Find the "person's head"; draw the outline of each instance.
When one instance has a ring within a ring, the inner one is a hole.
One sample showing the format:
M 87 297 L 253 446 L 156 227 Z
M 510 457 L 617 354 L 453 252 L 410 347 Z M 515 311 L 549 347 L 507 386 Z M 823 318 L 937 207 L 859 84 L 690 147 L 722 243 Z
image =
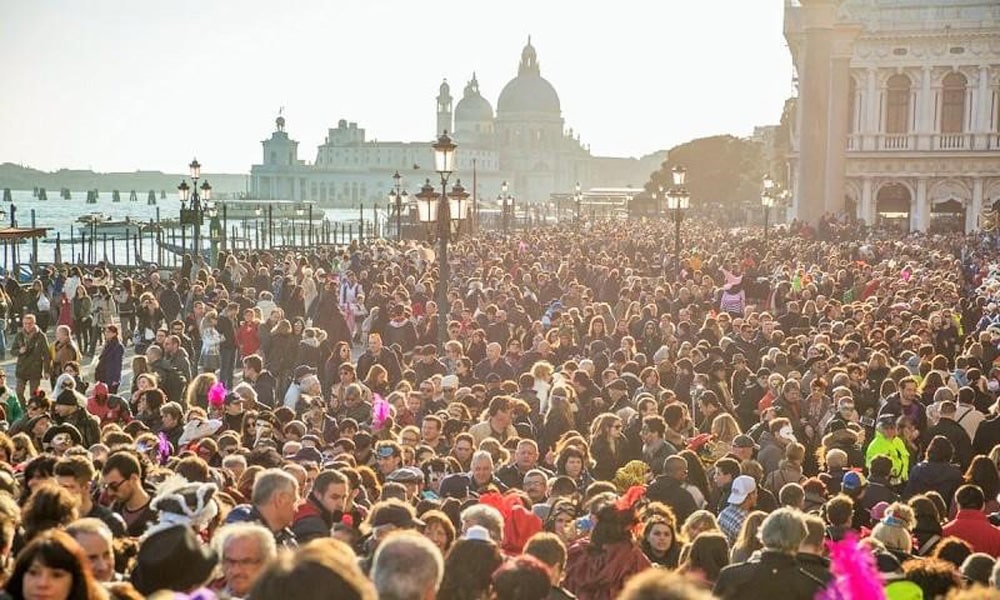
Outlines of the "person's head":
M 923 598 L 945 598 L 951 590 L 961 588 L 962 584 L 961 578 L 956 566 L 942 559 L 930 558 L 925 558 L 920 560 L 909 560 L 904 562 L 902 566 L 905 579 L 918 585 L 923 593 Z
M 683 574 L 676 572 L 665 571 L 661 569 L 647 569 L 630 578 L 626 583 L 621 593 L 617 596 L 618 600 L 712 600 L 716 598 L 711 593 L 698 585 L 695 581 Z
M 381 600 L 428 600 L 435 597 L 443 576 L 444 568 L 441 551 L 430 540 L 416 532 L 396 532 L 380 543 L 373 556 L 371 577 Z
M 715 485 L 721 489 L 725 486 L 733 482 L 735 478 L 741 475 L 741 467 L 739 462 L 732 458 L 726 457 L 718 460 L 715 464 L 715 468 L 713 477 Z
M 500 511 L 491 506 L 483 504 L 475 504 L 463 510 L 460 517 L 463 534 L 468 532 L 470 527 L 477 526 L 483 527 L 490 533 L 490 539 L 498 543 L 502 543 L 504 523 L 503 516 Z
M 982 511 L 985 505 L 985 497 L 982 490 L 979 486 L 972 484 L 967 484 L 959 487 L 955 494 L 955 502 L 959 509 Z
M 134 494 L 143 492 L 142 472 L 138 458 L 129 452 L 122 450 L 114 453 L 109 456 L 102 469 L 102 486 L 113 499 L 126 504 L 132 499 Z
M 760 533 L 760 539 L 766 549 L 770 551 L 779 552 L 787 554 L 795 554 L 808 533 L 806 525 L 799 511 L 786 507 L 782 507 L 769 514 L 762 523 Z
M 816 515 L 802 513 L 801 515 L 806 527 L 807 533 L 805 537 L 799 545 L 798 552 L 802 553 L 822 556 L 824 552 L 826 525 L 820 517 Z
M 668 552 L 676 545 L 682 544 L 682 540 L 678 540 L 678 530 L 676 518 L 668 505 L 658 506 L 656 511 L 647 510 L 641 534 L 641 544 L 648 557 L 651 553 L 657 556 L 661 556 Z
M 85 496 L 89 496 L 91 492 L 91 486 L 96 474 L 94 467 L 90 460 L 84 456 L 78 455 L 71 455 L 60 458 L 55 464 L 54 473 L 58 484 L 68 491 L 82 503 Z
M 92 574 L 87 558 L 79 544 L 68 534 L 59 530 L 49 530 L 33 539 L 20 553 L 5 587 L 8 593 L 17 598 L 47 598 L 73 600 L 86 600 L 103 597 L 100 589 Z
M 850 526 L 852 520 L 854 505 L 854 501 L 846 495 L 842 494 L 838 494 L 825 503 L 825 511 L 826 517 L 831 526 L 840 527 Z
M 945 463 L 950 463 L 954 453 L 954 446 L 949 439 L 941 435 L 937 435 L 932 438 L 927 447 L 925 458 L 928 462 Z
M 524 471 L 530 470 L 538 464 L 539 452 L 537 443 L 531 439 L 523 439 L 518 442 L 515 452 L 515 462 L 518 468 Z
M 539 503 L 544 502 L 547 496 L 547 491 L 548 479 L 544 471 L 537 469 L 532 469 L 526 473 L 522 481 L 523 488 L 529 499 L 533 503 Z
M 728 541 L 725 535 L 716 531 L 706 531 L 696 536 L 691 543 L 687 557 L 682 566 L 682 571 L 686 573 L 700 573 L 706 581 L 714 583 L 718 578 L 720 571 L 729 564 L 729 558 L 730 550 Z
M 448 553 L 444 565 L 444 574 L 439 593 L 441 598 L 486 598 L 492 583 L 492 575 L 504 560 L 498 544 L 492 540 L 470 539 L 458 539 Z
M 335 539 L 325 538 L 312 541 L 301 548 L 296 554 L 286 553 L 279 554 L 258 577 L 248 596 L 260 600 L 279 600 L 286 599 L 319 600 L 323 598 L 335 598 L 347 600 L 378 600 L 378 595 L 373 585 L 359 568 L 355 554 L 347 544 Z
M 558 535 L 548 532 L 538 532 L 528 539 L 523 549 L 524 554 L 533 556 L 543 562 L 549 569 L 551 585 L 557 586 L 561 583 L 567 559 L 567 549 L 565 544 Z
M 486 485 L 492 481 L 494 472 L 494 463 L 492 455 L 488 452 L 484 450 L 477 450 L 473 455 L 471 462 L 471 474 L 475 483 L 479 485 Z
M 800 510 L 804 509 L 805 491 L 801 484 L 795 482 L 789 482 L 782 486 L 778 495 L 778 500 L 780 505 Z
M 333 513 L 346 511 L 350 494 L 350 483 L 348 477 L 339 471 L 331 469 L 320 471 L 313 482 L 311 493 L 312 498 L 327 512 Z
M 82 548 L 94 577 L 98 582 L 105 583 L 112 581 L 115 574 L 115 557 L 113 545 L 113 534 L 107 524 L 97 518 L 88 517 L 76 520 L 67 527 L 66 531 Z
M 78 497 L 54 483 L 48 482 L 37 487 L 24 506 L 22 517 L 25 537 L 30 540 L 45 531 L 55 528 L 62 528 L 78 518 L 78 509 L 79 501 Z
M 673 455 L 664 460 L 663 471 L 666 476 L 681 482 L 686 482 L 688 474 L 688 462 L 681 456 L 677 455 Z
M 908 554 L 912 551 L 912 543 L 911 530 L 915 521 L 914 512 L 909 506 L 895 501 L 886 509 L 883 519 L 872 528 L 871 536 L 883 544 L 890 551 Z
M 494 598 L 498 600 L 544 600 L 549 597 L 551 590 L 551 574 L 547 565 L 539 559 L 530 555 L 521 555 L 505 562 L 495 571 L 492 577 Z
M 421 515 L 421 519 L 425 524 L 423 534 L 433 543 L 437 546 L 443 555 L 450 549 L 456 538 L 457 533 L 453 523 L 448 515 L 441 511 L 434 509 L 426 512 Z
M 252 490 L 251 503 L 264 517 L 272 531 L 278 531 L 292 524 L 300 501 L 299 492 L 299 484 L 295 477 L 282 469 L 272 468 L 263 471 L 257 475 Z

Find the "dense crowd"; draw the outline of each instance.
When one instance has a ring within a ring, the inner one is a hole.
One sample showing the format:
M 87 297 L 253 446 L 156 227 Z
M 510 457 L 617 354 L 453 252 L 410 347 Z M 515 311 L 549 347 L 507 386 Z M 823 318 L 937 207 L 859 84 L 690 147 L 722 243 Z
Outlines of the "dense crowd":
M 131 277 L 69 265 L 49 269 L 26 288 L 8 278 L 0 297 L 1 349 L 16 361 L 13 383 L 0 371 L 0 548 L 6 597 L 45 600 L 140 597 L 441 600 L 789 598 L 853 598 L 844 583 L 866 581 L 875 596 L 896 598 L 995 597 L 1000 557 L 1000 269 L 992 240 L 962 235 L 903 236 L 844 230 L 828 237 L 794 226 L 770 234 L 691 220 L 685 223 L 683 250 L 673 254 L 669 223 L 601 221 L 464 237 L 450 247 L 446 306 L 438 306 L 438 259 L 429 243 L 381 241 L 295 253 L 263 250 L 220 255 L 217 266 L 189 256 L 176 272 L 150 269 Z M 438 340 L 440 319 L 446 319 L 447 341 Z

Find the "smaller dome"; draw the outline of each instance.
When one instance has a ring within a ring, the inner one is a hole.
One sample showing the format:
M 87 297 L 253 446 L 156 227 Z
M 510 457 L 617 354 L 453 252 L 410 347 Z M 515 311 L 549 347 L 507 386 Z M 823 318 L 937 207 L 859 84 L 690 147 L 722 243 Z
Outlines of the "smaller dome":
M 493 119 L 493 110 L 491 104 L 480 93 L 475 73 L 473 73 L 473 77 L 466 86 L 464 90 L 463 97 L 456 106 L 455 111 L 455 117 L 456 123 L 459 122 L 489 121 Z

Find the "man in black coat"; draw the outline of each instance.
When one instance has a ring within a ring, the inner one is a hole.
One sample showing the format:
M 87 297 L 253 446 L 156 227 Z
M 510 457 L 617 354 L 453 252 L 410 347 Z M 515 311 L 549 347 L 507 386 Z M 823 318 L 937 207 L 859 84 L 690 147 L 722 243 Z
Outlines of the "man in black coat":
M 973 447 L 965 428 L 956 422 L 957 405 L 951 401 L 943 401 L 939 407 L 940 417 L 938 423 L 927 431 L 925 440 L 928 442 L 936 436 L 941 435 L 948 439 L 954 447 L 954 462 L 960 467 L 963 472 L 967 469 L 973 457 Z
M 973 452 L 976 454 L 988 455 L 995 445 L 1000 444 L 1000 414 L 986 419 L 982 421 L 977 429 L 973 443 Z
M 393 388 L 403 379 L 399 359 L 392 351 L 384 347 L 381 335 L 377 333 L 370 333 L 368 341 L 369 349 L 359 357 L 356 368 L 358 381 L 365 381 L 372 366 L 379 364 L 387 370 L 389 387 Z
M 672 508 L 679 522 L 683 523 L 697 508 L 695 501 L 691 494 L 683 487 L 686 481 L 688 469 L 686 460 L 678 455 L 674 455 L 667 458 L 663 466 L 663 474 L 655 478 L 648 488 L 646 496 L 651 501 L 663 502 Z
M 808 529 L 801 514 L 797 510 L 785 507 L 772 512 L 761 525 L 761 537 L 764 547 L 759 559 L 730 565 L 722 569 L 712 592 L 722 600 L 771 600 L 777 598 L 784 600 L 811 600 L 825 586 L 825 582 L 803 566 L 797 558 L 799 547 L 808 535 Z

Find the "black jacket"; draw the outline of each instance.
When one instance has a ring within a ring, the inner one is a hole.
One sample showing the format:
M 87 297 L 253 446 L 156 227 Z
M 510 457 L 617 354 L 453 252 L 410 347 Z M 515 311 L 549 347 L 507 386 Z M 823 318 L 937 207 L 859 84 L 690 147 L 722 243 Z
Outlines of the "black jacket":
M 679 523 L 685 521 L 690 514 L 697 510 L 697 506 L 691 494 L 675 478 L 662 475 L 655 478 L 648 488 L 646 495 L 649 500 L 663 502 L 672 508 Z
M 973 450 L 975 454 L 979 454 L 988 455 L 994 446 L 1000 443 L 1000 416 L 995 416 L 982 421 L 976 431 L 975 438 L 973 442 Z
M 824 581 L 813 574 L 793 556 L 764 550 L 758 560 L 731 565 L 723 568 L 712 592 L 722 600 L 771 600 L 778 598 L 785 600 L 812 600 L 818 591 L 824 588 Z
M 936 436 L 940 435 L 948 439 L 952 444 L 954 448 L 953 462 L 955 462 L 963 472 L 967 469 L 973 457 L 973 447 L 965 428 L 952 419 L 946 418 L 941 418 L 936 425 L 928 430 L 926 434 L 926 442 L 928 442 Z

